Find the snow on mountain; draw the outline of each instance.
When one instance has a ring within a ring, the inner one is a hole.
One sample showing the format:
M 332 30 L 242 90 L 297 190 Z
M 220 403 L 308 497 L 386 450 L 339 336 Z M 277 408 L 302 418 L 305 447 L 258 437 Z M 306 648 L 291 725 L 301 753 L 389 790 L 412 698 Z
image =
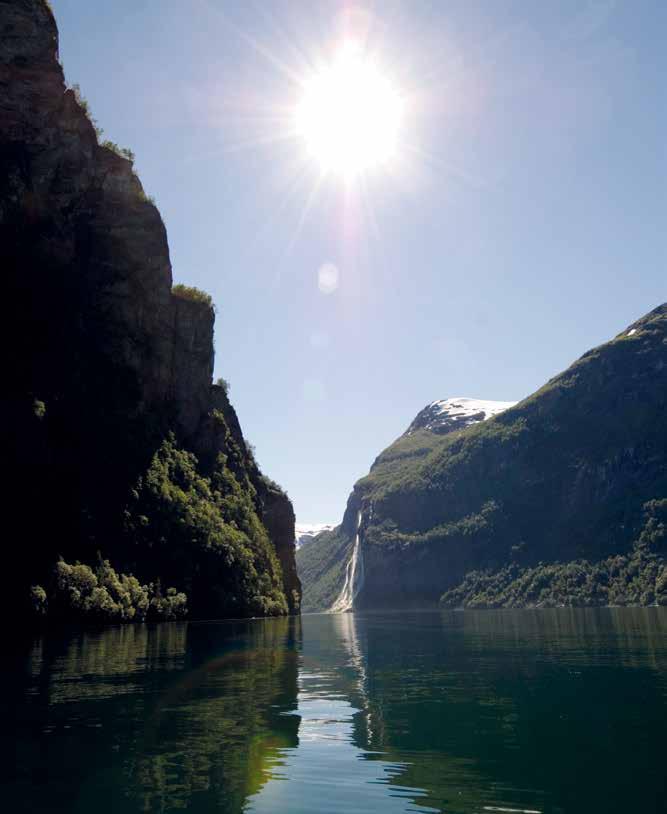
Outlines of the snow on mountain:
M 297 523 L 295 527 L 295 543 L 297 548 L 304 544 L 309 542 L 318 534 L 325 531 L 332 531 L 337 526 L 334 524 L 303 524 Z
M 420 429 L 426 429 L 439 434 L 444 434 L 488 419 L 514 406 L 518 402 L 482 400 L 464 397 L 458 397 L 433 402 L 420 411 L 409 427 L 405 434 L 409 435 Z

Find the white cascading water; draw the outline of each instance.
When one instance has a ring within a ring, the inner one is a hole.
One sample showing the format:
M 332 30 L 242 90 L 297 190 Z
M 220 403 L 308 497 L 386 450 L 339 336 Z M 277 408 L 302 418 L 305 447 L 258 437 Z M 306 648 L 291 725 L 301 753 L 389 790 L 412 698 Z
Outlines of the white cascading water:
M 362 517 L 361 510 L 357 515 L 357 521 L 356 534 L 352 554 L 347 564 L 346 569 L 345 581 L 341 593 L 329 611 L 336 614 L 353 610 L 355 599 L 363 585 L 364 579 L 364 569 L 363 558 L 360 546 L 360 529 Z

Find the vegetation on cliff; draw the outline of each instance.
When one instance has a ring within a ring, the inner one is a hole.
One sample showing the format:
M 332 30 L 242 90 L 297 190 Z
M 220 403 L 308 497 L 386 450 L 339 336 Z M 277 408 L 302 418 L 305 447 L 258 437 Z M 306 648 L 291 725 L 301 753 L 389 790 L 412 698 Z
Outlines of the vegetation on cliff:
M 192 598 L 195 612 L 200 615 L 213 610 L 226 616 L 271 615 L 286 613 L 288 609 L 282 586 L 281 568 L 253 501 L 257 492 L 243 471 L 243 458 L 235 448 L 235 462 L 221 452 L 211 476 L 206 478 L 197 469 L 197 458 L 191 453 L 178 448 L 174 436 L 170 435 L 156 452 L 145 475 L 141 477 L 133 493 L 127 516 L 126 530 L 140 560 L 153 559 L 160 563 L 160 572 L 167 581 L 178 582 Z
M 541 564 L 531 568 L 522 568 L 514 563 L 496 571 L 486 570 L 469 572 L 459 585 L 443 594 L 440 601 L 443 607 L 458 608 L 501 608 L 626 605 L 667 605 L 667 499 L 652 501 L 646 504 L 648 519 L 639 539 L 628 554 L 619 554 L 597 562 L 579 560 L 563 563 Z
M 211 296 L 206 292 L 193 286 L 189 286 L 182 284 L 177 284 L 172 287 L 172 294 L 178 298 L 192 302 L 199 303 L 211 308 L 213 308 L 213 301 Z
M 256 491 L 243 471 L 243 460 L 232 439 L 235 460 L 230 463 L 227 456 L 221 453 L 210 477 L 201 475 L 195 455 L 179 447 L 172 432 L 156 452 L 145 474 L 141 476 L 131 494 L 125 514 L 124 537 L 117 549 L 124 552 L 123 559 L 147 579 L 156 570 L 167 584 L 178 584 L 182 590 L 168 588 L 163 594 L 160 582 L 143 584 L 132 574 L 117 574 L 106 559 L 93 568 L 79 562 L 71 565 L 60 559 L 46 588 L 36 585 L 31 588 L 33 610 L 39 615 L 61 619 L 82 618 L 99 621 L 134 621 L 181 618 L 190 610 L 197 615 L 212 613 L 228 616 L 268 615 L 285 614 L 288 608 L 282 585 L 281 567 L 253 501 Z M 239 482 L 232 467 L 239 473 L 243 484 Z
M 40 585 L 32 586 L 30 591 L 34 614 L 43 617 L 48 615 L 61 620 L 84 620 L 98 622 L 115 622 L 172 620 L 184 617 L 187 613 L 187 596 L 171 587 L 163 593 L 160 583 L 141 584 L 137 578 L 130 574 L 118 574 L 111 566 L 108 560 L 101 560 L 95 568 L 80 563 L 70 564 L 61 559 L 55 567 L 52 579 L 46 589 Z

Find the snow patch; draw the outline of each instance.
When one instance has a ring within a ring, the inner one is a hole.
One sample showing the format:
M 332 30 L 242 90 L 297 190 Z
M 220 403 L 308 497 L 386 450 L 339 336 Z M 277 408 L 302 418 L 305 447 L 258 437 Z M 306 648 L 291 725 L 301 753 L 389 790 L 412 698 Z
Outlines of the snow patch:
M 419 429 L 426 429 L 438 432 L 447 432 L 462 428 L 488 419 L 514 406 L 518 402 L 510 401 L 496 401 L 470 398 L 466 397 L 456 397 L 433 402 L 421 411 L 410 426 L 406 434 L 410 434 Z
M 337 526 L 334 524 L 307 524 L 297 523 L 295 526 L 295 544 L 298 549 L 303 544 L 311 541 L 313 537 L 322 532 L 327 531 L 331 531 Z
M 460 397 L 434 402 L 432 406 L 437 406 L 441 414 L 447 414 L 453 416 L 464 416 L 471 417 L 483 411 L 487 419 L 515 405 L 517 402 L 494 401 L 475 399 L 464 397 Z
M 635 334 L 637 331 L 637 329 L 635 327 L 628 332 L 627 336 L 631 336 Z

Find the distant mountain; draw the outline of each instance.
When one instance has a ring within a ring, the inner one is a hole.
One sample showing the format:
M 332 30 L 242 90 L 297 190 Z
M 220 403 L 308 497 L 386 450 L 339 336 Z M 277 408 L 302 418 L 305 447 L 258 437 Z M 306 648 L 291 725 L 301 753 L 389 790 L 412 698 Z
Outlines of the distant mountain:
M 355 485 L 340 527 L 316 537 L 296 558 L 304 586 L 304 610 L 328 609 L 350 585 L 349 568 L 358 534 L 357 558 L 364 578 L 355 582 L 354 607 L 423 606 L 435 604 L 445 592 L 451 605 L 481 586 L 494 603 L 492 581 L 477 579 L 468 591 L 455 591 L 468 574 L 503 572 L 502 593 L 507 602 L 539 604 L 548 594 L 512 589 L 513 580 L 544 579 L 560 586 L 549 593 L 549 601 L 603 603 L 607 600 L 647 604 L 658 600 L 663 572 L 660 549 L 667 480 L 667 304 L 663 304 L 624 330 L 611 341 L 592 350 L 518 405 L 455 398 L 433 403 L 420 412 L 405 433 L 376 459 L 369 474 Z M 610 557 L 621 556 L 628 581 L 633 573 L 636 544 L 649 545 L 649 559 L 641 562 L 648 569 L 644 589 L 610 594 L 601 588 L 584 595 L 563 587 L 563 571 L 540 572 L 540 563 L 607 563 L 598 569 L 596 579 L 604 581 Z
M 295 544 L 298 550 L 302 545 L 310 542 L 319 534 L 326 531 L 330 531 L 335 528 L 335 524 L 304 524 L 296 523 L 295 528 Z

